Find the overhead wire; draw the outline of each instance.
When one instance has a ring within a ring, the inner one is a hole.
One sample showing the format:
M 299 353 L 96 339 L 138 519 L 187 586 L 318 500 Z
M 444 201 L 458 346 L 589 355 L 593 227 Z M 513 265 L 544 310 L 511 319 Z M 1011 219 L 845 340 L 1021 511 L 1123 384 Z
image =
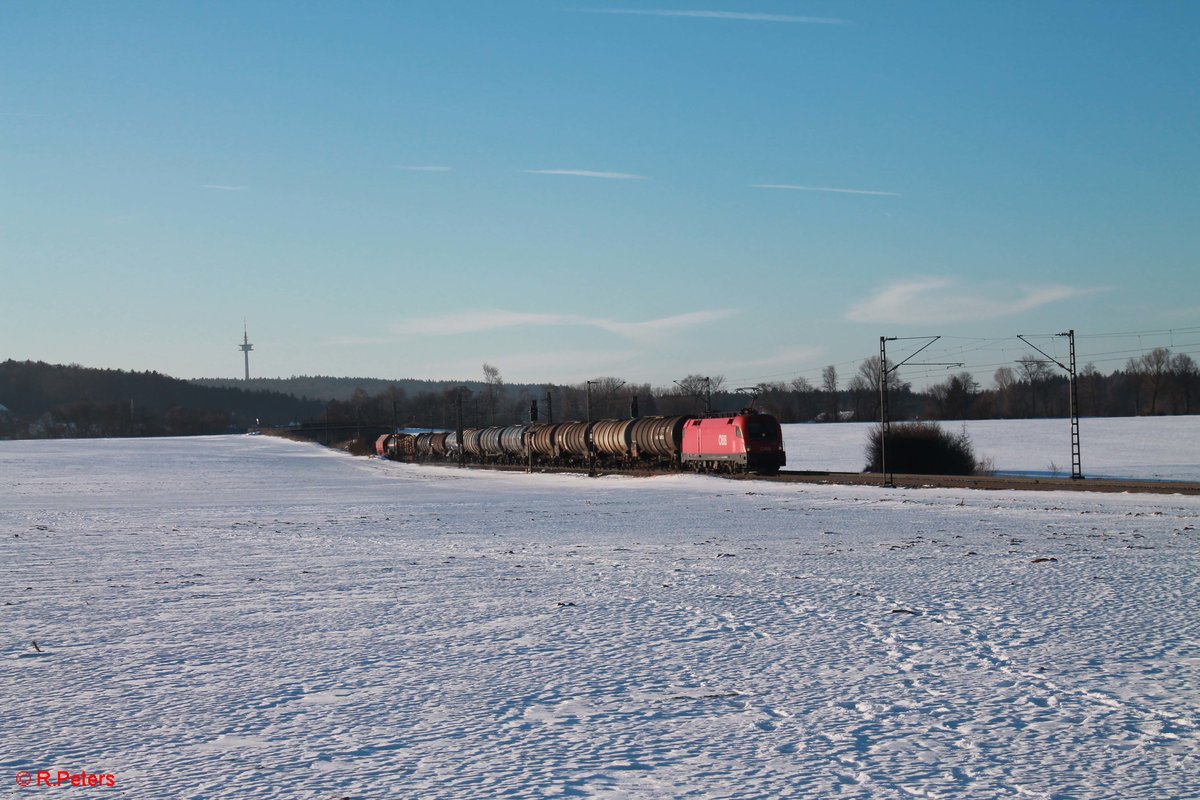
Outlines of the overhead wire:
M 947 366 L 939 364 L 937 369 L 919 364 L 905 365 L 903 380 L 922 382 L 936 380 L 951 370 L 973 373 L 1011 367 L 1030 355 L 1037 361 L 1044 361 L 1043 357 L 1026 349 L 1016 335 L 1001 337 L 945 336 L 927 352 L 932 360 L 954 362 L 962 366 Z M 1196 357 L 1199 341 L 1176 342 L 1176 336 L 1200 333 L 1200 325 L 1151 330 L 1087 333 L 1076 332 L 1077 362 L 1085 364 L 1111 364 L 1143 356 L 1159 347 L 1165 347 L 1173 353 Z M 792 370 L 727 378 L 728 385 L 753 385 L 763 382 L 789 383 L 800 376 L 819 390 L 821 376 L 830 365 L 837 369 L 840 377 L 857 375 L 863 363 L 879 356 L 873 352 L 857 359 L 837 361 L 827 365 L 802 366 Z M 1124 348 L 1094 351 L 1079 347 L 1080 342 L 1119 338 L 1136 339 L 1136 346 Z M 1050 353 L 1061 363 L 1064 334 L 1059 333 L 1024 334 L 1027 339 L 1048 339 Z M 1166 337 L 1166 344 L 1148 342 L 1154 337 Z M 897 341 L 922 339 L 927 337 L 898 337 Z M 903 360 L 889 356 L 889 362 Z M 846 381 L 840 379 L 839 383 L 843 389 Z

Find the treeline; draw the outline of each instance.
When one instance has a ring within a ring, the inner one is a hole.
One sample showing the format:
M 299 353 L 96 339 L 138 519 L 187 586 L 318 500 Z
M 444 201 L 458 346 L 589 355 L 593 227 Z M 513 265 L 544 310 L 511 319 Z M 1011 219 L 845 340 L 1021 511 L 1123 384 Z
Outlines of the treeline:
M 1084 417 L 1197 414 L 1200 397 L 1200 372 L 1194 359 L 1187 353 L 1173 353 L 1167 348 L 1156 348 L 1140 356 L 1129 359 L 1123 368 L 1105 376 L 1091 363 L 1085 364 L 1077 375 L 1079 413 Z M 1069 378 L 1049 362 L 1026 355 L 1018 360 L 1015 367 L 1001 367 L 992 375 L 994 388 L 981 390 L 970 373 L 959 373 L 928 389 L 924 408 L 926 417 L 937 419 L 1052 417 L 1069 415 Z
M 334 400 L 349 401 L 361 390 L 372 396 L 388 391 L 394 387 L 402 390 L 409 396 L 425 392 L 439 392 L 461 385 L 461 382 L 427 380 L 407 378 L 391 380 L 374 378 L 319 376 L 293 376 L 288 378 L 252 378 L 248 381 L 231 378 L 205 378 L 193 379 L 191 383 L 214 388 L 237 388 L 249 391 L 260 391 L 291 395 L 298 398 L 326 402 Z M 482 386 L 482 381 L 467 381 L 469 387 L 476 389 Z
M 539 422 L 587 419 L 589 406 L 594 419 L 628 417 L 633 397 L 637 398 L 639 414 L 685 413 L 660 404 L 648 384 L 634 385 L 615 378 L 602 378 L 591 382 L 590 393 L 587 385 L 511 385 L 504 383 L 497 369 L 490 381 L 452 384 L 442 390 L 426 389 L 410 393 L 397 385 L 373 395 L 360 388 L 347 400 L 335 400 L 327 404 L 321 415 L 304 426 L 313 438 L 324 438 L 326 430 L 340 431 L 397 427 L 451 429 L 457 426 L 460 413 L 463 427 L 484 427 L 528 420 L 533 401 L 537 400 Z
M 1062 417 L 1070 415 L 1069 377 L 1059 368 L 1033 355 L 1025 355 L 1012 366 L 999 367 L 992 375 L 992 387 L 984 389 L 973 374 L 963 370 L 918 393 L 888 364 L 888 407 L 890 419 L 928 419 L 939 420 Z M 1128 361 L 1123 369 L 1104 375 L 1090 362 L 1077 372 L 1078 413 L 1087 417 L 1197 414 L 1200 395 L 1200 371 L 1191 355 L 1158 348 Z M 879 420 L 881 400 L 879 358 L 866 358 L 840 390 L 835 369 L 827 366 L 819 389 L 800 377 L 788 384 L 760 384 L 760 404 L 788 422 L 830 419 L 869 421 Z
M 157 373 L 87 368 L 77 365 L 53 365 L 42 362 L 8 360 L 0 364 L 0 438 L 72 438 L 214 434 L 246 431 L 257 426 L 285 426 L 319 415 L 324 404 L 273 392 L 259 392 L 230 388 L 210 388 Z
M 879 358 L 866 358 L 854 374 L 844 379 L 833 366 L 826 367 L 818 387 L 801 377 L 786 383 L 761 383 L 750 391 L 730 391 L 722 376 L 691 375 L 667 388 L 626 382 L 614 376 L 576 384 L 506 385 L 498 368 L 484 364 L 484 380 L 410 393 L 396 385 L 374 395 L 360 388 L 347 399 L 329 402 L 320 416 L 308 422 L 311 431 L 404 428 L 454 429 L 460 416 L 464 428 L 509 424 L 529 420 L 532 402 L 536 401 L 541 422 L 628 417 L 634 410 L 641 415 L 703 414 L 707 411 L 734 411 L 752 404 L 786 422 L 878 421 L 881 399 Z M 993 387 L 984 389 L 970 372 L 959 372 L 920 392 L 888 364 L 888 417 L 897 420 L 930 419 L 941 420 L 1067 416 L 1069 412 L 1069 380 L 1063 372 L 1042 359 L 1028 356 L 993 373 Z M 1200 379 L 1194 359 L 1161 348 L 1129 361 L 1125 369 L 1104 376 L 1089 363 L 1078 374 L 1080 413 L 1085 416 L 1125 416 L 1196 413 Z
M 466 428 L 526 421 L 536 400 L 540 422 L 626 417 L 635 411 L 642 415 L 702 414 L 708 411 L 734 411 L 752 404 L 786 422 L 878 421 L 881 401 L 879 359 L 864 359 L 852 376 L 840 376 L 834 365 L 824 368 L 819 386 L 799 377 L 789 382 L 761 383 L 750 390 L 731 391 L 722 376 L 692 375 L 665 388 L 608 376 L 577 384 L 506 384 L 498 368 L 484 363 L 482 380 L 455 382 L 369 380 L 346 395 L 343 384 L 357 379 L 286 379 L 266 384 L 285 385 L 311 380 L 310 391 L 337 389 L 338 398 L 327 401 L 272 391 L 250 390 L 239 385 L 213 385 L 176 379 L 154 372 L 129 372 L 11 360 L 0 363 L 0 438 L 31 438 L 186 435 L 240 432 L 256 427 L 297 429 L 309 438 L 342 439 L 371 430 L 396 427 L 454 429 L 460 416 Z M 971 372 L 959 372 L 919 392 L 888 365 L 888 405 L 890 419 L 961 419 L 1068 416 L 1069 381 L 1060 369 L 1031 354 L 995 371 L 986 390 Z M 1080 413 L 1085 416 L 1125 416 L 1197 413 L 1200 373 L 1191 355 L 1158 348 L 1128 361 L 1124 368 L 1106 375 L 1087 363 L 1078 374 Z

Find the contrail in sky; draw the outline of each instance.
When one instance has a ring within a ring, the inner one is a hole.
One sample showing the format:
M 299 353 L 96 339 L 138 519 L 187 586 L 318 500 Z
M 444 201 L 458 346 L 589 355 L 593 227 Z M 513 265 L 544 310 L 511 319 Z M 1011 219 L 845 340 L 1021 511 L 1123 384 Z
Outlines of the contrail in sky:
M 897 193 L 885 191 L 852 189 L 828 187 L 819 187 L 785 184 L 755 184 L 752 188 L 818 192 L 878 196 L 884 196 L 897 197 L 902 196 Z
M 616 180 L 646 180 L 645 176 L 628 173 L 571 169 L 529 169 L 523 171 L 528 174 L 555 175 L 596 178 Z
M 681 18 L 697 18 L 744 21 L 834 25 L 850 25 L 849 20 L 834 18 L 801 16 L 780 14 L 745 12 L 699 10 L 633 9 L 574 9 L 580 13 L 649 16 Z

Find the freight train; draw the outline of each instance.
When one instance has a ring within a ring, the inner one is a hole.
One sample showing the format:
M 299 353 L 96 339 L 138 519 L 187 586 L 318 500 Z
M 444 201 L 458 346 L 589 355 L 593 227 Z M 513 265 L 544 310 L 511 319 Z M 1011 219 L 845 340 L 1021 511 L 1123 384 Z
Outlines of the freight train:
M 458 432 L 391 433 L 380 436 L 376 442 L 377 455 L 395 460 L 485 464 L 531 464 L 542 467 L 587 467 L 609 469 L 687 469 L 709 472 L 749 472 L 774 475 L 786 462 L 780 425 L 776 417 L 748 409 L 735 414 L 696 416 L 656 416 L 588 422 L 536 423 L 464 429 L 460 438 Z

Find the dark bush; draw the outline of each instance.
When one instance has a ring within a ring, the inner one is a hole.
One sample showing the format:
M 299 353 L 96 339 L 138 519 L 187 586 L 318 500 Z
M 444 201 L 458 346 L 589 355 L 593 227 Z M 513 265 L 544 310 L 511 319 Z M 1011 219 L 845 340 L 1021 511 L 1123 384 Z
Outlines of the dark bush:
M 347 451 L 350 455 L 360 456 L 375 455 L 375 438 L 370 435 L 364 434 L 336 445 L 340 449 Z
M 954 435 L 933 422 L 909 422 L 892 425 L 887 443 L 887 471 L 895 473 L 960 475 L 973 475 L 978 466 L 970 440 L 965 431 Z M 877 426 L 870 431 L 866 453 L 868 462 L 864 472 L 882 472 L 881 455 L 881 428 Z

